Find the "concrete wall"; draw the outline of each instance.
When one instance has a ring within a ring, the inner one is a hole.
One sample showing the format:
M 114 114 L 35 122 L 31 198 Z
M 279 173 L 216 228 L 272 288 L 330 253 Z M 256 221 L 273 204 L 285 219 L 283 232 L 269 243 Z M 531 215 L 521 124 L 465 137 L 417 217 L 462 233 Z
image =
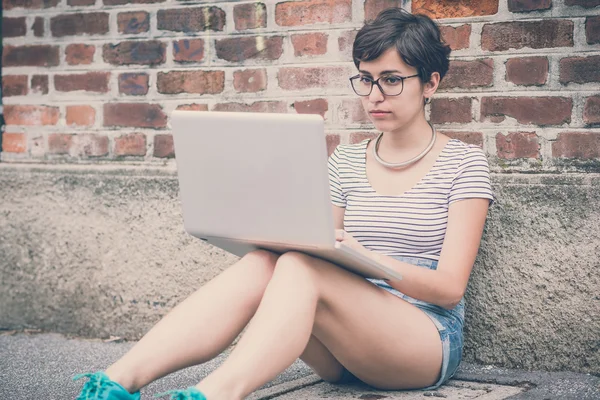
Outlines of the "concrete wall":
M 45 166 L 0 165 L 0 313 L 0 328 L 18 329 L 27 327 L 92 337 L 122 336 L 131 339 L 138 338 L 172 307 L 237 259 L 186 234 L 183 229 L 176 177 L 172 170 L 140 168 Z M 600 373 L 600 243 L 597 239 L 600 217 L 600 174 L 547 175 L 511 175 L 493 174 L 493 183 L 500 202 L 491 209 L 481 249 L 468 291 L 465 360 L 530 369 L 565 370 Z
M 376 134 L 347 80 L 357 72 L 350 55 L 356 30 L 386 7 L 400 7 L 438 19 L 444 39 L 452 48 L 450 69 L 426 113 L 438 130 L 484 148 L 493 167 L 508 171 L 546 172 L 560 170 L 564 159 L 591 164 L 600 157 L 600 72 L 600 3 L 588 0 L 449 0 L 338 0 L 264 1 L 144 0 L 17 0 L 5 0 L 3 75 L 6 126 L 0 159 L 6 162 L 117 163 L 161 164 L 174 156 L 169 116 L 174 109 L 307 113 L 323 115 L 331 151 L 337 143 L 352 143 Z

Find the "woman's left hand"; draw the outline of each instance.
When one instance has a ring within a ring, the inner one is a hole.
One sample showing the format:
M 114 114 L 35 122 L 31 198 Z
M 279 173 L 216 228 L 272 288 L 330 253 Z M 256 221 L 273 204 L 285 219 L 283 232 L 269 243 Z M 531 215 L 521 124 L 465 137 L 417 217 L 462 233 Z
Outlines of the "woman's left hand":
M 366 254 L 370 251 L 362 245 L 349 233 L 341 229 L 336 229 L 335 232 L 336 237 L 336 241 L 340 242 L 344 245 L 354 249 L 364 254 Z

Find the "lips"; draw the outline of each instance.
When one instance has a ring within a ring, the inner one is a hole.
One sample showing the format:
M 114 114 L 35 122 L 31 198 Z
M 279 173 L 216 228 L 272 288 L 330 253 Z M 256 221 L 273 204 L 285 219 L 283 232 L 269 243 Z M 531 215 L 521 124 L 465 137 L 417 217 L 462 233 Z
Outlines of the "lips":
M 383 117 L 388 115 L 392 113 L 389 112 L 380 110 L 373 110 L 368 113 L 374 117 Z

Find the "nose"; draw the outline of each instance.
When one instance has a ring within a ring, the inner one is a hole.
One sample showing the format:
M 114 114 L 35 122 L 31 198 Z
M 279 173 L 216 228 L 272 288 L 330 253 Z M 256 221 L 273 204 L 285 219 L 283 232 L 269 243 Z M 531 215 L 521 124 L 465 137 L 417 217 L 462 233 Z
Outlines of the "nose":
M 378 85 L 373 84 L 373 86 L 370 94 L 369 95 L 369 101 L 373 103 L 375 103 L 380 102 L 384 100 L 384 96 L 380 89 Z

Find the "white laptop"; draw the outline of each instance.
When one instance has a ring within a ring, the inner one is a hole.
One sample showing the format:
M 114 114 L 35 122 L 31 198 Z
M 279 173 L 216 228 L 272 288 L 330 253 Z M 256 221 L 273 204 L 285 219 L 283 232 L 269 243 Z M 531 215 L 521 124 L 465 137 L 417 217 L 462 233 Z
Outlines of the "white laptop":
M 263 248 L 281 254 L 287 251 L 295 250 L 325 259 L 365 277 L 376 278 L 402 279 L 400 274 L 336 241 L 328 174 L 326 138 L 323 119 L 317 115 L 185 111 L 173 111 L 171 119 L 185 230 L 190 234 L 240 257 L 253 250 Z

